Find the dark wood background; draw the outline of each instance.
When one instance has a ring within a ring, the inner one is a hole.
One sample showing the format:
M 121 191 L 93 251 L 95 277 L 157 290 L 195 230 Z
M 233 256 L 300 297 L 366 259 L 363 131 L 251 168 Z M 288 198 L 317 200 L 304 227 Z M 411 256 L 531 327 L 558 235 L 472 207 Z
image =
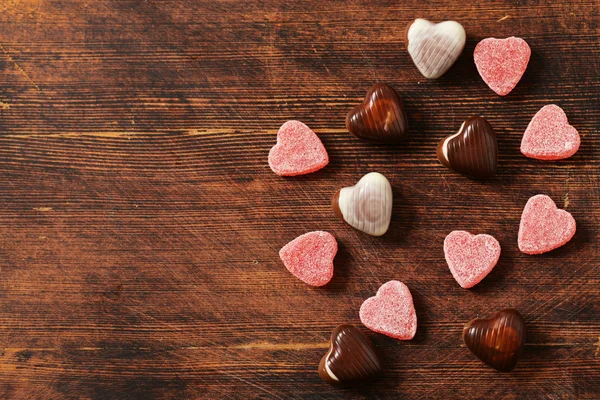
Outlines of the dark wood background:
M 59 0 L 2 0 L 0 8 L 0 395 L 4 399 L 346 399 L 514 398 L 591 399 L 600 397 L 600 278 L 598 242 L 600 234 L 600 137 L 600 32 L 599 1 L 465 1 Z M 357 323 L 359 305 L 389 279 L 405 281 L 414 295 L 419 322 L 416 339 L 404 343 L 368 331 L 384 358 L 387 376 L 372 385 L 351 389 L 335 388 L 320 381 L 315 370 L 335 325 Z M 515 372 L 499 374 L 477 361 L 461 343 L 463 323 L 510 306 L 521 310 L 529 325 L 525 353 Z M 398 147 L 375 146 L 355 139 L 345 131 L 344 116 L 374 82 L 389 82 L 403 95 L 409 116 L 410 141 Z M 487 182 L 474 182 L 447 170 L 436 161 L 435 145 L 471 115 L 484 115 L 497 131 L 501 156 L 498 176 Z M 390 231 L 381 238 L 368 237 L 336 220 L 328 204 L 333 193 L 371 171 L 385 173 L 394 187 L 395 203 Z M 465 51 L 455 66 L 438 81 L 425 81 L 411 62 L 402 42 L 404 25 L 416 17 L 460 20 L 469 35 Z M 575 216 L 579 228 L 572 242 L 548 255 L 530 256 L 519 253 L 516 240 L 521 211 L 529 196 L 545 192 Z M 272 174 L 266 160 L 279 126 L 288 119 L 301 119 L 318 133 L 330 153 L 331 163 L 318 173 L 289 180 Z M 472 60 L 473 47 L 482 37 L 525 37 L 534 52 L 523 81 L 505 98 L 498 97 L 480 80 Z M 558 162 L 536 162 L 519 154 L 521 136 L 534 112 L 550 102 L 561 105 L 582 136 L 582 147 L 573 158 Z M 504 251 L 496 269 L 472 291 L 459 288 L 444 262 L 442 243 L 445 235 L 456 228 L 498 237 Z M 326 288 L 311 288 L 289 274 L 278 259 L 278 250 L 297 235 L 319 229 L 334 233 L 340 244 L 333 281 Z

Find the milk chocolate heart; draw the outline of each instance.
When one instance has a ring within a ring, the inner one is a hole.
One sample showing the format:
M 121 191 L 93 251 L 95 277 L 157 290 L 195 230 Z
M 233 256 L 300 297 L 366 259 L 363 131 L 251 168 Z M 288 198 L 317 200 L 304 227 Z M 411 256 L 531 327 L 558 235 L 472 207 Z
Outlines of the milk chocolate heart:
M 338 384 L 356 381 L 362 381 L 373 378 L 381 373 L 383 369 L 375 348 L 370 339 L 358 328 L 352 325 L 344 324 L 335 328 L 331 336 L 330 343 L 330 348 L 326 355 L 321 359 L 318 371 L 320 376 L 325 382 Z
M 337 191 L 332 200 L 332 207 L 336 216 L 353 227 L 370 235 L 376 236 L 380 236 L 386 233 L 390 224 L 392 209 L 392 188 L 388 180 L 381 174 L 373 172 L 362 177 L 356 185 L 343 188 Z
M 348 113 L 346 120 L 346 126 L 349 132 L 361 139 L 377 142 L 388 143 L 397 143 L 403 141 L 407 138 L 408 124 L 407 117 L 400 97 L 394 88 L 384 83 L 378 83 L 370 88 L 365 97 L 363 103 L 357 106 Z
M 496 136 L 492 127 L 483 117 L 471 117 L 464 122 L 457 133 L 443 140 L 438 144 L 437 151 L 438 158 L 443 165 L 469 177 L 480 179 L 488 178 L 494 175 L 497 169 L 498 151 Z
M 408 25 L 405 36 L 405 40 L 408 51 L 413 61 L 423 76 L 429 79 L 436 79 L 443 75 L 454 63 L 463 51 L 466 40 L 466 34 L 462 25 L 454 21 L 446 21 L 436 24 L 424 19 L 416 19 Z
M 513 309 L 506 309 L 499 312 L 490 319 L 475 319 L 469 322 L 465 327 L 463 331 L 463 339 L 468 349 L 482 361 L 497 370 L 503 372 L 508 372 L 514 369 L 522 353 L 525 342 L 525 323 L 523 318 L 517 310 Z

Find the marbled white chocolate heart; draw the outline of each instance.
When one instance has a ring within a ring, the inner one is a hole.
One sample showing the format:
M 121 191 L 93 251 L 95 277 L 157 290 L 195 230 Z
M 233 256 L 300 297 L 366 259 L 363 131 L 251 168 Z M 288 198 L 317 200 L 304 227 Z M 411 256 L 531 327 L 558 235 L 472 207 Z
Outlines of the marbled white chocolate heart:
M 506 309 L 499 312 L 490 319 L 475 319 L 469 322 L 465 327 L 463 331 L 463 339 L 468 349 L 482 361 L 497 370 L 503 372 L 508 372 L 514 369 L 522 353 L 525 342 L 525 323 L 523 318 L 517 310 L 513 309 Z
M 494 130 L 487 120 L 481 117 L 471 117 L 464 122 L 457 133 L 443 140 L 438 144 L 437 151 L 438 158 L 443 165 L 469 177 L 481 179 L 488 178 L 494 175 L 497 169 L 498 153 L 498 147 Z
M 375 142 L 390 143 L 396 143 L 404 141 L 407 137 L 408 127 L 408 122 L 401 98 L 393 87 L 383 83 L 378 83 L 371 87 L 367 93 L 363 102 L 349 112 L 346 119 L 346 126 L 349 132 L 361 139 Z
M 387 232 L 391 220 L 392 206 L 392 188 L 388 180 L 383 175 L 376 172 L 372 172 L 362 177 L 356 185 L 343 188 L 337 191 L 332 200 L 332 207 L 335 215 L 353 227 L 372 236 L 381 236 Z
M 330 343 L 330 348 L 326 355 L 321 359 L 318 370 L 320 376 L 325 382 L 337 384 L 355 381 L 363 381 L 374 377 L 382 373 L 382 366 L 373 344 L 369 338 L 358 328 L 352 325 L 344 324 L 335 328 L 331 336 Z
M 406 32 L 405 39 L 407 49 L 413 61 L 423 76 L 429 79 L 436 79 L 442 76 L 455 62 L 463 51 L 466 40 L 466 34 L 462 25 L 454 21 L 446 21 L 436 24 L 424 19 L 416 19 L 408 25 Z

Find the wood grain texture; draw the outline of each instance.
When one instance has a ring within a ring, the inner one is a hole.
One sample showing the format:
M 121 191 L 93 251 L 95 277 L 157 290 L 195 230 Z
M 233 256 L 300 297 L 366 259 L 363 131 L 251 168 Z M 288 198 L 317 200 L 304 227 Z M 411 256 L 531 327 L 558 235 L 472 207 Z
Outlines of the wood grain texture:
M 0 2 L 0 397 L 8 399 L 344 399 L 516 398 L 591 399 L 600 397 L 600 169 L 600 82 L 599 1 L 361 1 L 21 0 Z M 389 279 L 405 281 L 413 293 L 419 321 L 416 339 L 405 343 L 369 332 L 384 358 L 386 377 L 373 385 L 352 389 L 329 387 L 315 372 L 335 325 L 358 322 L 359 305 Z M 526 319 L 528 334 L 523 359 L 511 374 L 499 374 L 481 364 L 460 341 L 463 325 L 472 318 L 489 316 L 505 307 L 516 307 Z M 378 80 L 392 84 L 402 96 L 409 117 L 410 139 L 397 147 L 376 146 L 356 140 L 344 128 L 345 113 L 363 99 L 366 90 Z M 498 175 L 488 182 L 473 182 L 440 166 L 434 147 L 471 115 L 483 115 L 497 131 L 500 155 Z M 368 237 L 337 220 L 329 208 L 331 195 L 372 170 L 386 174 L 395 190 L 391 230 L 382 238 Z M 405 24 L 417 17 L 460 20 L 468 34 L 466 49 L 455 65 L 438 81 L 424 81 L 401 44 Z M 564 247 L 543 256 L 526 256 L 517 250 L 517 233 L 521 210 L 530 196 L 544 192 L 574 215 L 579 227 L 575 238 Z M 301 120 L 320 134 L 332 161 L 325 169 L 305 177 L 283 179 L 270 172 L 266 158 L 280 124 L 291 118 Z M 523 81 L 505 98 L 497 97 L 479 78 L 472 60 L 473 46 L 484 37 L 525 37 L 534 52 Z M 560 104 L 582 136 L 582 147 L 573 158 L 558 162 L 537 162 L 519 153 L 521 136 L 534 113 L 548 103 Z M 493 234 L 504 249 L 498 267 L 471 291 L 459 288 L 445 264 L 442 246 L 445 235 L 454 229 Z M 340 244 L 333 281 L 325 288 L 309 288 L 286 271 L 276 254 L 283 245 L 300 234 L 317 229 L 333 232 Z

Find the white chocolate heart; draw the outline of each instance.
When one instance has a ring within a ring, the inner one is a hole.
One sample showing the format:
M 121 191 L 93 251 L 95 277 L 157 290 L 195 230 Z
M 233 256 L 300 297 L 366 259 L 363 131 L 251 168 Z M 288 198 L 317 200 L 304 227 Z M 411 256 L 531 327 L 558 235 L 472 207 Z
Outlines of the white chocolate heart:
M 333 199 L 332 205 L 336 215 L 355 228 L 370 235 L 377 236 L 381 236 L 387 232 L 391 220 L 392 206 L 392 188 L 388 180 L 381 173 L 373 172 L 362 177 L 356 185 L 343 188 L 337 192 Z
M 412 22 L 407 31 L 406 38 L 408 51 L 413 61 L 423 76 L 429 79 L 436 79 L 440 77 L 451 67 L 461 54 L 464 48 L 466 40 L 466 34 L 462 25 L 454 21 L 446 21 L 436 24 L 424 19 L 417 19 Z

